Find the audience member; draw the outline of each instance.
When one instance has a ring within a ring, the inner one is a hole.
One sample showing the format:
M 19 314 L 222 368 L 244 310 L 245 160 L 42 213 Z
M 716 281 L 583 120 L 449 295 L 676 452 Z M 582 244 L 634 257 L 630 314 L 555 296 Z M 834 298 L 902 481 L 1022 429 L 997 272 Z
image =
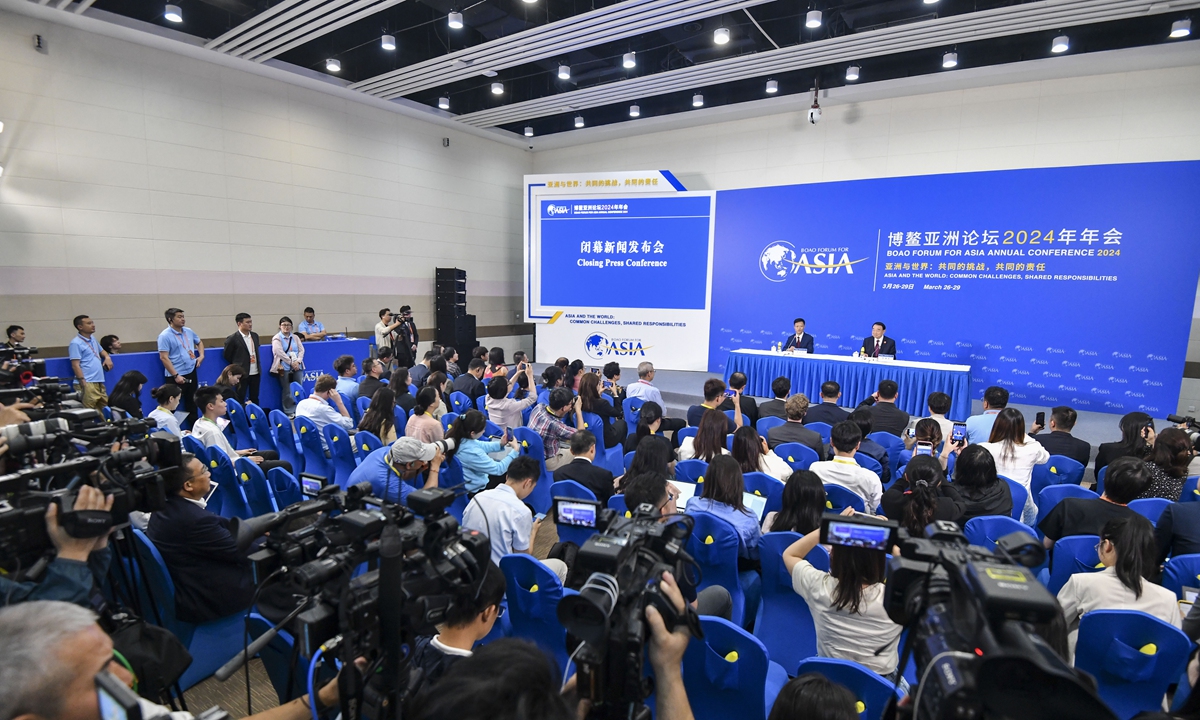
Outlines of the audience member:
M 341 395 L 337 390 L 337 379 L 330 375 L 321 375 L 316 380 L 313 392 L 296 406 L 296 417 L 304 417 L 314 423 L 320 432 L 326 425 L 335 424 L 347 430 L 354 428 L 353 419 L 346 407 Z M 331 451 L 322 431 L 318 435 L 326 452 Z
M 989 442 L 979 443 L 992 454 L 996 464 L 998 474 L 1020 484 L 1028 493 L 1021 521 L 1030 526 L 1035 524 L 1037 513 L 1036 501 L 1030 490 L 1034 465 L 1045 464 L 1049 459 L 1049 452 L 1025 433 L 1024 417 L 1016 408 L 1005 408 L 994 416 Z
M 959 521 L 965 509 L 965 503 L 952 485 L 944 481 L 944 471 L 936 459 L 928 456 L 916 456 L 905 467 L 904 474 L 883 493 L 881 503 L 884 516 L 896 520 L 915 537 L 924 537 L 924 527 L 936 520 Z
M 748 377 L 742 372 L 733 372 L 729 378 L 729 388 L 736 391 L 737 403 L 743 416 L 743 426 L 755 426 L 759 417 L 759 410 L 755 398 L 745 395 L 745 389 L 748 383 Z M 734 398 L 727 395 L 716 408 L 723 411 L 735 409 Z
M 627 396 L 624 387 L 620 385 L 621 373 L 620 364 L 614 361 L 605 364 L 602 370 L 602 379 L 601 383 L 602 391 L 612 397 L 616 406 L 620 407 L 622 403 Z
M 398 318 L 394 318 L 389 308 L 384 308 L 379 311 L 380 322 L 374 327 L 375 343 L 376 348 L 389 347 L 394 349 L 394 345 L 398 335 L 397 331 L 403 321 Z
M 76 383 L 80 393 L 80 400 L 84 407 L 99 410 L 108 404 L 108 397 L 104 372 L 112 369 L 113 363 L 108 353 L 101 348 L 94 338 L 95 323 L 89 316 L 79 315 L 74 318 L 73 323 L 77 333 L 68 346 L 68 355 Z
M 252 330 L 253 324 L 251 316 L 245 312 L 236 314 L 237 331 L 229 335 L 225 340 L 223 348 L 223 358 L 227 364 L 237 365 L 244 369 L 245 375 L 237 388 L 238 393 L 237 400 L 244 405 L 248 397 L 251 403 L 259 405 L 261 374 L 259 351 L 261 343 L 259 335 Z
M 523 411 L 537 403 L 537 397 L 529 393 L 521 399 L 507 397 L 509 393 L 509 383 L 506 376 L 494 376 L 487 387 L 488 399 L 484 402 L 490 420 L 504 430 L 510 430 L 524 426 Z M 526 363 L 515 377 L 514 382 L 522 378 L 531 385 L 534 381 L 532 367 Z
M 415 395 L 410 391 L 411 379 L 408 368 L 396 368 L 391 374 L 388 385 L 393 391 L 395 395 L 395 403 L 404 410 L 406 414 L 412 410 L 415 405 Z M 362 389 L 360 386 L 360 394 Z
M 530 362 L 531 365 L 533 363 L 528 360 L 527 354 L 523 350 L 518 350 L 513 353 L 512 362 L 514 365 L 518 365 L 523 362 Z
M 6 328 L 6 334 L 7 340 L 3 347 L 9 349 L 23 348 L 26 337 L 25 329 L 21 326 L 17 325 L 11 325 Z
M 414 437 L 406 436 L 399 438 L 389 446 L 384 446 L 369 453 L 351 474 L 347 486 L 352 486 L 361 482 L 371 482 L 373 495 L 382 499 L 403 504 L 410 493 L 420 487 L 427 489 L 438 487 L 440 467 L 444 460 L 444 443 L 425 443 Z M 416 478 L 422 473 L 428 473 L 423 483 Z
M 562 387 L 563 383 L 562 371 L 557 366 L 549 366 L 542 371 L 541 380 L 541 389 L 538 394 L 540 398 L 543 395 L 547 395 L 555 388 Z
M 649 473 L 660 474 L 670 479 L 674 475 L 672 465 L 673 458 L 671 448 L 661 437 L 649 435 L 651 436 L 643 436 L 637 446 L 629 468 L 624 477 L 631 477 L 642 474 Z
M 1119 423 L 1122 437 L 1119 441 L 1100 444 L 1095 461 L 1094 472 L 1098 479 L 1101 470 L 1114 460 L 1121 457 L 1133 457 L 1141 460 L 1147 457 L 1156 439 L 1154 421 L 1148 414 L 1135 410 L 1123 416 Z
M 406 368 L 412 366 L 415 362 L 419 340 L 419 332 L 412 317 L 411 306 L 403 305 L 399 310 L 400 325 L 398 329 L 398 333 L 393 348 L 397 365 Z
M 156 422 L 158 429 L 166 431 L 178 437 L 182 437 L 182 430 L 178 420 L 175 416 L 175 412 L 180 402 L 182 392 L 177 384 L 165 383 L 151 392 L 152 396 L 158 405 L 148 416 Z
M 1193 454 L 1191 441 L 1186 431 L 1175 427 L 1171 427 L 1163 430 L 1156 438 L 1146 462 L 1151 478 L 1150 484 L 1137 498 L 1165 498 L 1173 503 L 1180 500 L 1184 482 L 1187 477 L 1187 470 Z
M 570 362 L 568 366 L 564 371 L 564 386 L 574 392 L 578 391 L 578 386 L 579 379 L 582 374 L 584 368 L 584 364 L 581 360 L 577 359 Z
M 769 448 L 773 449 L 784 443 L 798 443 L 813 449 L 819 459 L 825 459 L 826 453 L 822 437 L 817 431 L 804 427 L 803 423 L 810 406 L 807 397 L 801 392 L 788 398 L 785 404 L 786 422 L 767 431 L 767 439 Z
M 1106 476 L 1104 492 L 1099 498 L 1066 498 L 1060 501 L 1037 526 L 1044 536 L 1044 545 L 1049 548 L 1061 537 L 1072 535 L 1099 535 L 1107 522 L 1111 520 L 1141 516 L 1126 506 L 1141 493 L 1150 482 L 1150 474 L 1143 461 L 1130 457 L 1122 457 L 1112 463 Z
M 143 418 L 142 400 L 139 395 L 147 379 L 144 374 L 136 370 L 131 370 L 124 373 L 115 386 L 108 400 L 108 405 L 123 411 L 133 418 Z
M 389 444 L 395 441 L 397 437 L 395 422 L 395 393 L 387 386 L 380 386 L 373 396 L 367 410 L 362 416 L 358 426 L 358 430 L 368 432 L 376 436 L 385 444 Z
M 120 354 L 122 350 L 121 342 L 118 336 L 110 334 L 100 338 L 100 347 L 111 355 Z
M 361 362 L 362 380 L 358 384 L 358 397 L 373 398 L 376 391 L 385 385 L 381 380 L 385 370 L 384 363 L 376 358 L 366 358 Z M 404 392 L 407 392 L 407 382 L 405 382 Z
M 194 426 L 191 434 L 207 447 L 220 449 L 229 459 L 232 464 L 240 457 L 246 457 L 260 466 L 264 473 L 275 467 L 282 467 L 291 473 L 292 467 L 289 462 L 280 460 L 276 451 L 251 449 L 235 450 L 215 420 L 226 415 L 227 407 L 220 388 L 216 386 L 206 386 L 198 389 L 195 397 L 201 416 Z
M 728 418 L 720 410 L 710 409 L 702 416 L 696 433 L 683 439 L 679 446 L 678 455 L 678 460 L 698 459 L 710 463 L 717 456 L 730 454 L 727 445 L 728 429 L 727 422 Z
M 709 410 L 717 409 L 726 393 L 726 384 L 718 378 L 710 378 L 704 382 L 703 391 L 704 400 L 701 404 L 690 406 L 687 412 L 687 421 L 689 426 L 698 427 L 702 418 Z M 740 403 L 731 407 L 734 412 L 734 418 L 727 417 L 727 433 L 732 434 L 737 428 L 747 424 L 741 411 Z M 735 389 L 734 394 L 738 394 Z
M 699 511 L 710 513 L 728 522 L 733 526 L 739 537 L 739 572 L 753 571 L 753 566 L 759 557 L 758 541 L 761 536 L 760 520 L 744 503 L 743 495 L 745 491 L 743 472 L 732 457 L 718 456 L 711 461 L 705 475 L 704 497 L 694 496 L 687 502 L 686 509 L 690 514 Z M 757 603 L 747 599 L 747 607 L 757 607 Z
M 449 412 L 450 404 L 449 396 L 452 389 L 452 382 L 445 372 L 435 371 L 430 374 L 426 382 L 426 386 L 434 389 L 437 393 L 438 401 L 430 410 L 433 417 L 440 420 L 445 413 Z
M 820 528 L 822 517 L 826 509 L 826 494 L 821 478 L 809 470 L 801 470 L 793 473 L 786 481 L 781 499 L 781 510 L 767 513 L 763 521 L 762 532 L 796 532 L 804 535 Z
M 890 457 L 886 448 L 869 437 L 873 429 L 873 418 L 866 408 L 859 407 L 849 415 L 848 420 L 857 424 L 862 436 L 858 452 L 870 457 L 880 464 L 882 471 L 879 477 L 884 484 L 890 483 L 892 475 L 892 469 L 890 465 Z
M 233 398 L 238 392 L 240 387 L 244 387 L 242 380 L 245 374 L 245 370 L 240 365 L 234 364 L 230 364 L 223 369 L 214 386 L 222 387 L 222 394 L 228 399 Z
M 867 410 L 871 414 L 872 424 L 875 432 L 887 432 L 900 438 L 909 423 L 910 415 L 896 406 L 898 391 L 898 384 L 894 381 L 885 379 L 879 383 L 877 391 L 860 406 L 867 405 Z
M 767 440 L 759 435 L 754 427 L 746 426 L 737 429 L 734 434 L 732 456 L 739 464 L 743 473 L 756 472 L 763 472 L 783 482 L 792 474 L 791 466 L 768 448 Z
M 431 361 L 435 358 L 441 355 L 435 351 L 431 350 L 426 352 L 421 362 L 413 366 L 410 371 L 410 382 L 419 389 L 423 386 L 426 379 L 431 370 Z
M 600 376 L 590 372 L 582 375 L 579 384 L 579 396 L 580 408 L 583 413 L 593 413 L 600 417 L 604 430 L 604 447 L 618 447 L 628 435 L 628 428 L 621 407 L 619 398 L 611 400 L 601 397 Z
M 426 387 L 419 391 L 416 397 L 412 416 L 407 420 L 405 435 L 419 439 L 422 443 L 430 443 L 442 440 L 444 436 L 443 424 L 432 415 L 433 409 L 441 404 L 436 389 L 431 387 Z
M 486 347 L 481 345 L 472 349 L 470 356 L 472 360 L 477 358 L 484 361 L 486 366 L 490 350 Z
M 767 720 L 858 720 L 857 698 L 849 689 L 816 673 L 806 673 L 788 681 L 777 695 Z
M 456 377 L 462 373 L 457 363 L 458 359 L 458 354 L 455 348 L 451 347 L 447 347 L 443 349 L 442 356 L 446 364 L 446 373 L 451 377 Z
M 1052 409 L 1049 421 L 1050 433 L 1042 433 L 1043 428 L 1035 424 L 1031 434 L 1050 454 L 1068 457 L 1086 467 L 1090 460 L 1091 445 L 1084 440 L 1074 437 L 1070 432 L 1075 424 L 1077 417 L 1077 412 L 1069 406 L 1057 406 Z
M 1153 527 L 1149 520 L 1135 513 L 1128 517 L 1107 520 L 1099 534 L 1100 540 L 1096 548 L 1103 570 L 1099 572 L 1073 573 L 1057 595 L 1070 631 L 1069 642 L 1073 655 L 1080 619 L 1087 613 L 1098 610 L 1132 610 L 1144 612 L 1178 628 L 1182 628 L 1182 619 L 1174 592 L 1152 582 L 1158 571 Z
M 952 399 L 950 395 L 942 392 L 933 392 L 928 396 L 927 403 L 929 413 L 928 418 L 937 422 L 943 438 L 949 438 L 952 436 L 953 422 L 945 417 L 952 407 Z
M 856 662 L 892 680 L 898 668 L 898 645 L 902 627 L 893 623 L 884 608 L 884 581 L 886 577 L 886 553 L 881 550 L 833 545 L 829 551 L 830 572 L 826 573 L 813 567 L 805 558 L 819 543 L 819 527 L 784 550 L 783 561 L 792 577 L 793 589 L 806 601 L 813 617 L 819 656 Z M 833 428 L 844 427 L 846 433 L 857 432 L 857 426 L 843 421 Z M 851 515 L 855 512 L 847 508 L 842 514 Z
M 572 460 L 555 470 L 553 476 L 554 481 L 572 480 L 591 490 L 601 504 L 605 505 L 614 491 L 616 482 L 612 472 L 595 464 L 597 445 L 595 436 L 587 430 L 577 432 L 571 439 L 570 444 Z
M 791 388 L 791 382 L 789 378 L 781 376 L 774 379 L 771 384 L 773 399 L 765 402 L 758 407 L 759 417 L 775 417 L 786 420 L 785 404 Z
M 1167 506 L 1159 517 L 1155 527 L 1155 531 L 1159 552 L 1158 558 L 1160 563 L 1170 556 L 1200 553 L 1200 502 L 1177 502 Z
M 959 453 L 954 470 L 954 486 L 964 503 L 962 518 L 963 523 L 974 517 L 994 515 L 1011 516 L 1013 503 L 1010 485 L 999 478 L 992 454 L 980 445 L 968 445 Z
M 357 367 L 353 355 L 342 355 L 335 359 L 333 365 L 336 375 L 336 389 L 338 393 L 343 395 L 353 402 L 357 399 L 359 392 L 359 387 L 357 379 Z
M 678 488 L 670 481 L 667 475 L 656 472 L 645 472 L 637 474 L 626 473 L 623 482 L 623 498 L 629 511 L 634 511 L 644 504 L 651 505 L 660 516 L 660 522 L 667 520 L 678 513 L 677 499 L 679 495 Z
M 537 535 L 544 520 L 534 520 L 532 510 L 523 502 L 533 491 L 540 477 L 540 467 L 536 459 L 524 454 L 515 458 L 509 465 L 504 482 L 493 488 L 480 492 L 473 497 L 463 514 L 462 528 L 480 532 L 488 536 L 491 542 L 492 560 L 498 564 L 503 555 L 515 553 L 532 554 Z M 547 559 L 541 561 L 562 579 L 566 577 L 567 567 L 561 560 Z
M 577 432 L 576 428 L 585 427 L 578 399 L 566 388 L 555 388 L 550 394 L 546 405 L 537 405 L 530 416 L 528 428 L 540 436 L 543 442 L 546 468 L 552 472 L 572 459 L 569 448 L 561 445 L 562 441 L 567 441 Z M 575 427 L 568 426 L 563 419 L 567 414 L 573 412 L 575 420 Z
M 664 418 L 662 408 L 658 403 L 651 401 L 643 403 L 638 413 L 638 423 L 635 431 L 625 438 L 623 452 L 627 453 L 635 451 L 644 437 L 653 437 L 667 448 L 668 455 L 674 455 L 674 450 L 670 441 L 658 433 L 669 430 L 676 432 L 683 428 L 684 421 L 680 419 Z
M 303 341 L 317 341 L 324 340 L 327 335 L 323 324 L 315 320 L 315 310 L 311 307 L 306 307 L 303 311 L 303 319 L 296 328 L 296 331 Z
M 157 337 L 157 349 L 164 368 L 164 377 L 180 385 L 182 392 L 182 403 L 187 417 L 182 424 L 189 428 L 198 416 L 194 396 L 197 386 L 197 371 L 204 359 L 204 345 L 196 333 L 186 326 L 186 318 L 183 310 L 178 308 L 169 308 L 164 314 L 168 325 Z
M 834 425 L 830 435 L 835 455 L 832 460 L 813 463 L 809 469 L 820 477 L 824 484 L 837 484 L 859 495 L 864 501 L 867 514 L 874 514 L 882 499 L 882 484 L 879 477 L 874 472 L 858 465 L 854 458 L 863 437 L 858 424 L 849 420 Z
M 505 362 L 505 356 L 503 348 L 499 347 L 494 347 L 489 350 L 487 360 L 487 368 L 485 372 L 485 378 L 490 380 L 493 376 L 506 376 L 508 373 L 508 368 Z
M 848 419 L 850 412 L 838 405 L 838 401 L 841 397 L 841 391 L 839 383 L 832 381 L 826 381 L 820 387 L 821 402 L 808 407 L 804 419 L 804 423 L 822 422 L 831 426 L 837 423 Z
M 468 364 L 467 372 L 457 376 L 453 382 L 453 390 L 467 395 L 473 406 L 476 400 L 486 394 L 486 389 L 481 380 L 486 368 L 486 362 L 478 358 L 472 358 Z
M 902 439 L 906 448 L 899 453 L 896 473 L 901 473 L 905 465 L 911 460 L 918 449 L 923 449 L 931 453 L 931 457 L 937 458 L 944 472 L 949 470 L 951 456 L 963 449 L 966 445 L 965 438 L 956 445 L 947 440 L 944 444 L 940 424 L 934 418 L 921 418 L 913 428 L 913 435 L 910 439 L 907 435 Z
M 270 373 L 279 379 L 282 411 L 289 415 L 295 414 L 296 402 L 291 391 L 291 383 L 304 383 L 304 351 L 303 342 L 292 331 L 292 320 L 285 315 L 279 319 L 279 332 L 272 339 L 272 348 L 273 360 Z
M 965 424 L 969 444 L 981 444 L 989 441 L 993 425 L 997 416 L 1007 405 L 1010 396 L 1006 389 L 996 386 L 990 386 L 983 392 L 983 413 L 968 417 Z
M 642 362 L 637 366 L 638 382 L 629 385 L 626 389 L 626 396 L 630 399 L 637 399 L 643 402 L 656 402 L 661 408 L 665 406 L 660 390 L 652 384 L 655 374 L 655 370 L 653 364 L 649 362 Z
M 389 347 L 383 347 L 381 348 L 376 348 L 375 355 L 377 359 L 381 362 L 384 368 L 384 373 L 390 373 L 396 366 L 393 349 Z
M 448 457 L 456 456 L 461 464 L 465 486 L 468 493 L 473 495 L 487 489 L 491 477 L 496 477 L 499 483 L 513 460 L 520 455 L 520 443 L 505 432 L 504 437 L 507 443 L 484 439 L 487 421 L 480 411 L 472 409 L 461 414 L 450 426 L 447 442 L 453 441 L 453 448 L 448 452 Z M 492 456 L 506 449 L 508 453 L 498 460 Z
M 424 672 L 424 689 L 436 685 L 448 668 L 460 659 L 472 657 L 474 647 L 490 633 L 495 623 L 504 613 L 503 602 L 507 588 L 505 576 L 495 563 L 489 561 L 476 593 L 457 594 L 445 613 L 442 622 L 437 625 L 437 635 L 418 637 L 414 644 L 410 663 Z

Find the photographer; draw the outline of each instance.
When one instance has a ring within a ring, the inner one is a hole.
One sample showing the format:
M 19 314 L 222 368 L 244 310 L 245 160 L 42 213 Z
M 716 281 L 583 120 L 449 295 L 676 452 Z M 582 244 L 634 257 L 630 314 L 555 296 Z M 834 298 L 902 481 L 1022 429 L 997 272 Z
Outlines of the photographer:
M 557 386 L 551 391 L 546 405 L 539 405 L 532 411 L 527 427 L 543 439 L 546 469 L 551 472 L 572 460 L 569 446 L 560 446 L 563 441 L 569 441 L 578 428 L 586 427 L 578 397 L 572 395 L 571 391 Z M 575 428 L 566 424 L 565 419 L 568 413 L 573 413 L 575 418 Z
M 409 482 L 423 472 L 428 471 L 423 488 L 438 488 L 440 466 L 444 460 L 446 442 L 423 443 L 417 438 L 407 436 L 399 438 L 392 444 L 371 452 L 351 474 L 347 486 L 351 486 L 363 482 L 371 482 L 372 494 L 387 501 L 405 503 L 407 496 L 417 488 Z

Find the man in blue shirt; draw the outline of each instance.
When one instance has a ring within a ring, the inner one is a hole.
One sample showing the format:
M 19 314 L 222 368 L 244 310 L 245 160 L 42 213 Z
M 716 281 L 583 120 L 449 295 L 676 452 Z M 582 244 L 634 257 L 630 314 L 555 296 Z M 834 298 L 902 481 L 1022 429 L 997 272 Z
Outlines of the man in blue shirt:
M 334 361 L 334 368 L 337 373 L 337 379 L 336 388 L 338 392 L 347 396 L 352 403 L 357 400 L 359 393 L 359 384 L 356 379 L 357 367 L 354 357 L 350 355 L 341 355 Z
M 184 310 L 177 308 L 169 308 L 164 314 L 169 326 L 161 332 L 157 340 L 157 347 L 164 370 L 164 378 L 181 386 L 183 408 L 189 415 L 182 425 L 189 429 L 194 423 L 197 417 L 194 395 L 197 385 L 197 371 L 204 360 L 204 345 L 195 332 L 185 326 Z
M 408 495 L 418 487 L 408 481 L 414 480 L 426 488 L 438 487 L 438 473 L 444 457 L 443 443 L 422 443 L 419 439 L 407 436 L 399 438 L 390 446 L 386 446 L 371 452 L 351 474 L 347 486 L 370 481 L 373 495 L 388 501 L 404 503 Z M 426 470 L 430 471 L 424 483 L 417 476 Z
M 79 315 L 72 320 L 78 335 L 70 341 L 68 352 L 74 377 L 79 386 L 82 404 L 86 407 L 98 410 L 107 405 L 108 401 L 104 372 L 114 366 L 109 355 L 94 338 L 95 322 L 88 315 Z
M 1009 392 L 1002 387 L 992 386 L 985 390 L 983 398 L 983 413 L 969 417 L 965 422 L 968 441 L 968 445 L 989 442 L 992 428 L 999 412 L 1006 407 L 1009 399 Z
M 327 334 L 322 323 L 315 321 L 315 310 L 311 307 L 306 307 L 303 312 L 304 320 L 300 322 L 296 329 L 297 333 L 301 336 L 301 340 L 306 342 L 324 340 Z

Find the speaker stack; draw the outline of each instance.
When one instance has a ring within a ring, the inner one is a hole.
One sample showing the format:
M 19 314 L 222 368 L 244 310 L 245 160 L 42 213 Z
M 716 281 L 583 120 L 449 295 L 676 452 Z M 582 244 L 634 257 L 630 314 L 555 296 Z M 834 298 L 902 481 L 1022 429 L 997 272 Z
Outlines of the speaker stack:
M 466 271 L 456 268 L 436 268 L 435 312 L 436 316 L 436 341 L 444 346 L 453 347 L 464 357 L 477 345 L 475 316 L 466 313 Z

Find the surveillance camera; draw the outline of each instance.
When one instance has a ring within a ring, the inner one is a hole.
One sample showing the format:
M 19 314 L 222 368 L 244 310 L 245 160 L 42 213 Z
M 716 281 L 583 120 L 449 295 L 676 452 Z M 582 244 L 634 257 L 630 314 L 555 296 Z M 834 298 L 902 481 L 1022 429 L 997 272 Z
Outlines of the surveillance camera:
M 808 122 L 815 125 L 820 121 L 822 114 L 821 109 L 818 104 L 814 103 L 807 113 Z

